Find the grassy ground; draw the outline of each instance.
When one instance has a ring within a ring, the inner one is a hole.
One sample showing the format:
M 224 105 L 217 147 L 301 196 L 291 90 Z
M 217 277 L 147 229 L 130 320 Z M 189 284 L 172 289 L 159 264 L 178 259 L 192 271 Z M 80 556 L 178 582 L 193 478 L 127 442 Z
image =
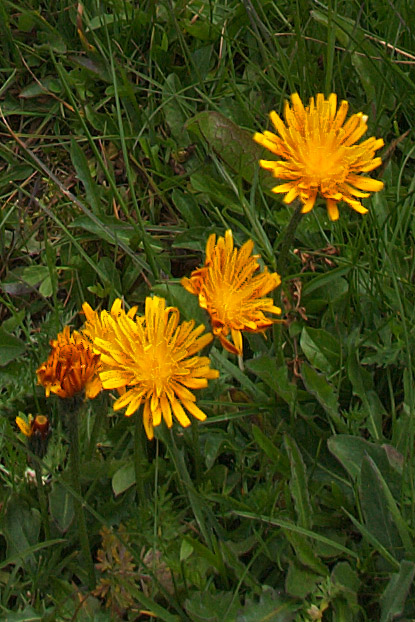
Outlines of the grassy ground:
M 0 371 L 1 453 L 0 478 L 0 618 L 6 620 L 137 620 L 246 622 L 404 620 L 415 619 L 414 357 L 415 271 L 414 217 L 415 15 L 408 0 L 359 2 L 224 0 L 216 2 L 90 0 L 78 5 L 62 0 L 0 0 L 0 98 Z M 202 263 L 207 236 L 231 228 L 238 245 L 251 237 L 268 268 L 279 271 L 279 251 L 293 210 L 269 192 L 270 180 L 256 165 L 261 151 L 250 136 L 268 127 L 268 111 L 282 112 L 284 100 L 297 91 L 304 101 L 319 92 L 333 92 L 370 117 L 368 136 L 384 137 L 383 166 L 373 174 L 385 182 L 385 190 L 364 201 L 370 212 L 363 217 L 341 204 L 339 222 L 329 222 L 323 200 L 299 223 L 282 278 L 285 325 L 274 334 L 245 336 L 244 369 L 215 342 L 209 354 L 221 377 L 200 394 L 207 421 L 184 430 L 177 424 L 171 437 L 162 427 L 153 442 L 142 441 L 136 418 L 113 412 L 107 395 L 92 400 L 81 422 L 82 494 L 98 587 L 92 595 L 79 549 L 74 494 L 67 468 L 68 436 L 61 405 L 36 384 L 36 369 L 49 353 L 49 342 L 64 325 L 82 326 L 81 304 L 107 308 L 117 296 L 141 308 L 150 291 L 179 307 L 183 318 L 207 322 L 195 299 L 180 286 L 180 278 Z M 47 414 L 54 428 L 42 466 L 45 486 L 25 474 L 28 453 L 14 417 Z

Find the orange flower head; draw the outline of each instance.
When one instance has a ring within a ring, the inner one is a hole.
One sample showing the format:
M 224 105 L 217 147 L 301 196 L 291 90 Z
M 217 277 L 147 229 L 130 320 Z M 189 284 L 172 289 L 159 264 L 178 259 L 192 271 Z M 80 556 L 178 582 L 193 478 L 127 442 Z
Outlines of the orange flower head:
M 210 333 L 202 335 L 205 329 L 203 325 L 196 327 L 194 321 L 179 323 L 179 310 L 174 307 L 166 307 L 165 299 L 157 297 L 146 297 L 145 314 L 134 319 L 125 313 L 117 316 L 107 314 L 108 329 L 105 337 L 94 337 L 94 350 L 100 352 L 103 369 L 100 373 L 103 389 L 125 390 L 123 394 L 113 403 L 114 411 L 127 407 L 125 415 L 130 416 L 143 404 L 143 422 L 148 438 L 152 439 L 154 435 L 154 427 L 158 426 L 163 418 L 168 427 L 172 427 L 173 415 L 184 428 L 191 424 L 185 410 L 199 420 L 204 420 L 206 416 L 196 404 L 196 398 L 190 389 L 206 388 L 209 379 L 218 378 L 218 371 L 211 369 L 209 357 L 194 356 L 213 339 Z
M 284 112 L 285 123 L 274 110 L 269 115 L 278 135 L 268 131 L 254 134 L 254 140 L 282 159 L 278 160 L 260 160 L 260 166 L 269 171 L 278 179 L 285 182 L 274 187 L 272 192 L 285 194 L 284 203 L 290 203 L 298 197 L 303 204 L 302 213 L 308 212 L 313 208 L 318 194 L 326 199 L 328 213 L 331 220 L 337 220 L 339 216 L 338 203 L 343 201 L 356 211 L 363 214 L 368 211 L 358 199 L 368 197 L 370 193 L 381 190 L 384 186 L 383 182 L 358 174 L 372 171 L 381 164 L 381 157 L 374 157 L 376 151 L 384 145 L 384 140 L 371 137 L 359 144 L 355 144 L 367 130 L 367 116 L 360 112 L 351 116 L 345 124 L 349 103 L 343 100 L 337 109 L 337 97 L 333 92 L 327 99 L 320 93 L 310 99 L 309 106 L 305 107 L 297 93 L 291 96 L 292 108 L 286 100 Z
M 281 314 L 281 309 L 274 305 L 272 298 L 264 297 L 281 283 L 281 277 L 276 273 L 269 273 L 267 267 L 259 273 L 260 264 L 258 263 L 259 255 L 252 255 L 254 244 L 252 240 L 248 240 L 239 250 L 235 248 L 231 230 L 227 230 L 224 237 L 219 237 L 216 243 L 216 234 L 209 235 L 206 247 L 206 257 L 204 266 L 192 272 L 190 278 L 184 278 L 180 281 L 187 291 L 198 296 L 199 305 L 209 313 L 211 321 L 213 334 L 218 337 L 223 347 L 231 353 L 242 355 L 243 347 L 241 331 L 255 332 L 263 332 L 277 320 L 266 317 L 263 313 Z M 230 332 L 233 343 L 227 337 Z
M 63 331 L 59 333 L 56 339 L 51 341 L 52 350 L 48 358 L 37 370 L 38 383 L 45 387 L 46 397 L 53 393 L 62 398 L 70 398 L 84 390 L 87 398 L 95 398 L 102 388 L 98 375 L 100 367 L 100 356 L 92 351 L 91 344 L 79 333 L 75 330 L 71 335 L 69 327 L 65 326 Z

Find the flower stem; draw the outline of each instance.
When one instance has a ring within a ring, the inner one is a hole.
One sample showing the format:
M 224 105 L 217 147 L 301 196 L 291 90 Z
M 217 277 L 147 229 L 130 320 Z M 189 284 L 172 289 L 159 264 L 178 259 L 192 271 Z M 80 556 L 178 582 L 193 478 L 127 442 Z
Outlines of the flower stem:
M 288 263 L 288 255 L 294 241 L 296 229 L 302 218 L 302 203 L 297 199 L 294 203 L 294 211 L 284 233 L 281 245 L 280 244 L 277 265 L 278 272 L 281 276 L 283 283 L 286 274 Z M 282 349 L 282 337 L 283 323 L 276 323 L 273 327 L 273 336 L 276 356 L 278 365 L 282 365 L 284 361 Z M 282 298 L 282 286 L 276 291 L 276 304 L 280 307 Z
M 90 548 L 86 522 L 83 504 L 81 500 L 82 494 L 80 480 L 80 461 L 79 438 L 79 410 L 75 410 L 75 412 L 71 412 L 67 418 L 70 441 L 70 461 L 72 482 L 72 486 L 75 493 L 74 502 L 75 517 L 78 528 L 78 533 L 81 550 L 88 577 L 88 585 L 90 589 L 94 588 L 96 583 L 94 566 Z
M 295 234 L 297 227 L 303 216 L 302 212 L 303 204 L 297 199 L 294 203 L 294 210 L 291 219 L 286 228 L 281 245 L 280 244 L 277 266 L 279 274 L 284 278 L 287 267 L 288 259 L 288 254 L 295 238 Z
M 45 540 L 50 540 L 50 528 L 48 512 L 47 503 L 47 499 L 44 487 L 42 476 L 41 465 L 39 460 L 37 456 L 33 460 L 33 464 L 36 478 L 37 486 L 38 497 L 41 515 L 43 524 Z
M 86 461 L 90 460 L 93 458 L 96 447 L 97 442 L 102 425 L 107 413 L 107 403 L 106 394 L 101 394 L 97 399 L 97 406 L 94 408 L 95 412 L 95 416 L 93 425 L 88 445 L 85 456 Z
M 135 417 L 134 438 L 134 464 L 136 484 L 137 498 L 139 503 L 144 503 L 145 499 L 144 475 L 147 459 L 145 451 L 146 447 L 144 435 L 144 428 L 142 418 L 137 413 Z

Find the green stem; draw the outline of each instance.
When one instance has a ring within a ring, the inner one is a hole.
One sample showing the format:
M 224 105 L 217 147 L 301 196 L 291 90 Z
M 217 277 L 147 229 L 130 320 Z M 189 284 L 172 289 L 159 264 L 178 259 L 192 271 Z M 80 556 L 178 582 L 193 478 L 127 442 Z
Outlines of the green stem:
M 297 227 L 301 220 L 303 215 L 301 210 L 303 206 L 301 202 L 297 199 L 294 203 L 294 211 L 284 233 L 281 245 L 280 244 L 277 265 L 277 270 L 281 277 L 283 282 L 286 274 L 288 263 L 288 255 L 293 244 Z M 284 361 L 282 350 L 283 323 L 275 323 L 273 329 L 273 335 L 276 358 L 279 365 L 283 365 Z M 278 306 L 280 306 L 282 297 L 282 286 L 277 291 L 275 297 L 275 301 Z
M 80 545 L 88 577 L 88 585 L 91 590 L 94 588 L 96 583 L 94 566 L 90 548 L 86 522 L 83 504 L 81 500 L 82 496 L 80 480 L 80 460 L 79 437 L 79 424 L 78 420 L 79 414 L 79 409 L 74 409 L 74 411 L 69 413 L 68 420 L 68 427 L 70 439 L 70 461 L 72 481 L 72 486 L 75 493 L 74 498 L 74 507 Z
M 94 408 L 95 412 L 95 416 L 93 425 L 88 446 L 85 455 L 85 461 L 91 460 L 94 454 L 102 424 L 107 414 L 107 395 L 103 392 L 100 396 L 96 398 L 97 402 L 98 402 L 96 408 Z
M 136 413 L 135 417 L 134 438 L 134 463 L 137 497 L 139 503 L 143 503 L 146 500 L 144 482 L 144 474 L 147 463 L 147 458 L 145 452 L 146 444 L 144 434 L 144 426 L 140 413 Z
M 194 463 L 195 471 L 195 479 L 198 485 L 201 481 L 201 477 L 203 472 L 203 468 L 201 455 L 200 450 L 199 427 L 197 422 L 192 422 L 191 429 L 192 434 L 193 454 Z
M 297 200 L 294 203 L 294 211 L 284 233 L 282 242 L 280 246 L 277 264 L 277 269 L 279 273 L 284 278 L 288 262 L 288 254 L 295 238 L 295 234 L 297 227 L 303 216 L 302 212 L 303 204 Z
M 49 540 L 51 536 L 50 535 L 50 526 L 49 522 L 48 509 L 47 498 L 45 492 L 42 476 L 41 465 L 39 459 L 34 456 L 33 463 L 36 477 L 38 497 L 44 531 L 45 540 Z

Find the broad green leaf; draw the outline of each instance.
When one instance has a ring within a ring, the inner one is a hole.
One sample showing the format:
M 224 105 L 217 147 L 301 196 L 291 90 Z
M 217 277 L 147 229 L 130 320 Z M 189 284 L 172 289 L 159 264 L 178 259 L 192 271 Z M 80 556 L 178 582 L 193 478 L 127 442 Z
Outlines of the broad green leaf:
M 361 523 L 351 514 L 344 508 L 343 509 L 344 512 L 366 540 L 371 544 L 374 548 L 394 569 L 398 570 L 400 566 L 399 562 L 379 540 Z
M 162 90 L 162 105 L 166 121 L 170 129 L 172 135 L 180 144 L 187 145 L 191 142 L 185 127 L 186 116 L 184 112 L 184 108 L 180 104 L 180 97 L 183 96 L 183 88 L 178 77 L 175 73 L 171 73 L 167 77 Z
M 321 576 L 301 567 L 295 563 L 290 562 L 285 581 L 285 590 L 287 594 L 300 599 L 304 599 L 314 588 L 317 582 L 321 580 Z
M 252 431 L 255 441 L 268 457 L 275 464 L 276 472 L 280 473 L 285 476 L 288 477 L 290 473 L 290 465 L 286 456 L 281 451 L 262 431 L 258 426 L 252 424 Z
M 233 513 L 241 517 L 253 520 L 258 520 L 281 528 L 285 530 L 289 530 L 295 533 L 308 537 L 313 540 L 320 542 L 328 546 L 356 559 L 358 559 L 358 555 L 352 550 L 338 542 L 330 539 L 313 530 L 305 529 L 289 521 L 275 517 L 260 515 L 244 511 L 234 510 Z
M 246 368 L 255 374 L 264 382 L 280 397 L 289 405 L 291 409 L 294 408 L 297 398 L 297 386 L 289 381 L 286 366 L 281 367 L 277 367 L 275 357 L 264 355 L 259 357 L 246 361 Z
M 322 329 L 316 329 L 309 327 L 304 327 L 301 334 L 300 343 L 302 349 L 308 360 L 312 366 L 327 374 L 331 374 L 339 369 L 340 362 L 340 345 L 338 340 L 330 333 Z
M 189 177 L 193 188 L 197 191 L 206 194 L 217 203 L 227 207 L 232 206 L 237 211 L 241 211 L 240 205 L 237 197 L 233 191 L 229 187 L 229 186 L 214 179 L 212 177 L 208 171 L 196 172 Z
M 26 283 L 33 287 L 37 287 L 41 282 L 49 276 L 49 270 L 47 266 L 39 265 L 32 265 L 24 268 L 21 274 L 21 279 Z
M 120 494 L 135 484 L 136 479 L 135 472 L 134 464 L 130 462 L 115 472 L 112 478 L 112 487 L 113 491 L 116 496 Z
M 85 188 L 86 198 L 92 210 L 95 214 L 99 214 L 101 210 L 100 207 L 100 199 L 96 184 L 92 177 L 86 156 L 76 141 L 72 137 L 71 142 L 71 159 L 80 180 Z
M 252 182 L 254 175 L 254 171 L 259 168 L 258 162 L 264 152 L 263 148 L 254 142 L 252 133 L 242 129 L 232 121 L 216 111 L 204 111 L 187 121 L 186 125 L 187 129 L 206 141 L 209 146 L 236 174 L 240 174 L 247 182 Z M 270 184 L 275 186 L 275 181 L 271 180 Z
M 242 388 L 251 394 L 258 403 L 265 404 L 269 403 L 269 396 L 256 384 L 250 379 L 246 373 L 241 371 L 239 367 L 230 360 L 219 350 L 212 348 L 210 357 L 213 362 L 213 367 L 222 369 L 233 377 L 240 383 Z
M 100 216 L 99 219 L 103 226 L 92 220 L 87 216 L 78 216 L 69 226 L 73 228 L 79 227 L 112 244 L 117 244 L 118 241 L 122 242 L 127 245 L 129 245 L 132 238 L 135 234 L 134 228 L 129 224 L 123 221 L 121 221 L 112 216 Z
M 26 348 L 26 344 L 20 339 L 16 337 L 8 332 L 2 327 L 0 327 L 0 366 L 4 366 L 18 357 L 25 352 Z
M 15 612 L 8 611 L 6 616 L 6 612 L 4 612 L 4 622 L 43 622 L 45 619 L 44 612 L 38 614 L 32 606 L 26 606 L 23 611 Z
M 380 599 L 381 611 L 381 617 L 380 622 L 392 622 L 400 618 L 404 611 L 405 604 L 415 577 L 415 565 L 413 561 L 403 560 L 397 573 L 393 573 Z
M 373 474 L 377 481 L 379 486 L 379 493 L 383 495 L 390 514 L 389 515 L 393 521 L 398 531 L 404 547 L 405 553 L 408 556 L 413 554 L 414 547 L 411 535 L 407 524 L 403 517 L 391 492 L 387 484 L 375 462 L 368 456 L 365 459 L 372 470 Z
M 356 21 L 348 17 L 344 17 L 338 13 L 333 11 L 329 23 L 328 15 L 322 11 L 317 9 L 313 9 L 310 14 L 316 21 L 327 26 L 330 22 L 330 27 L 334 29 L 336 36 L 342 45 L 349 49 L 357 49 L 361 52 L 365 52 L 369 56 L 374 57 L 378 56 L 379 51 L 365 34 L 362 28 L 360 28 Z
M 317 372 L 310 366 L 306 363 L 301 364 L 301 374 L 306 388 L 314 396 L 331 418 L 339 431 L 347 431 L 347 426 L 341 419 L 339 413 L 339 408 L 338 397 L 334 389 L 331 384 L 329 384 L 325 377 Z
M 209 223 L 200 208 L 196 200 L 192 194 L 183 192 L 181 189 L 175 188 L 172 193 L 171 197 L 174 204 L 180 215 L 186 222 L 190 228 L 197 227 L 204 227 L 203 234 L 205 231 Z M 201 237 L 199 233 L 198 243 L 200 243 Z M 185 236 L 185 240 L 188 232 L 186 229 Z
M 27 550 L 32 546 L 38 543 L 41 520 L 39 512 L 34 508 L 30 508 L 26 502 L 18 494 L 14 494 L 8 499 L 2 522 L 2 531 L 7 543 L 7 557 L 13 557 L 20 554 L 24 555 Z M 26 562 L 35 563 L 35 559 L 32 553 L 24 558 Z M 19 561 L 23 562 L 23 558 Z
M 352 384 L 353 392 L 361 399 L 367 413 L 368 419 L 368 426 L 375 440 L 382 438 L 382 414 L 384 409 L 377 395 L 373 389 L 373 380 L 371 374 L 358 362 L 356 350 L 353 347 L 348 354 L 347 365 L 348 378 Z
M 294 619 L 296 611 L 302 606 L 296 601 L 286 596 L 282 596 L 280 590 L 275 590 L 267 586 L 263 586 L 263 591 L 258 600 L 247 597 L 243 608 L 237 617 L 235 622 L 290 622 Z
M 332 586 L 331 594 L 335 595 L 333 602 L 333 607 L 335 614 L 335 620 L 340 620 L 343 622 L 355 622 L 360 618 L 359 613 L 360 609 L 358 601 L 358 593 L 360 582 L 356 570 L 351 567 L 349 563 L 345 561 L 341 561 L 336 564 L 330 576 L 330 582 Z
M 353 480 L 356 480 L 360 473 L 363 459 L 366 456 L 370 456 L 379 469 L 394 497 L 399 498 L 401 487 L 402 472 L 401 468 L 403 457 L 395 449 L 392 453 L 394 460 L 390 460 L 391 451 L 390 447 L 386 445 L 382 446 L 353 435 L 340 434 L 329 438 L 327 443 L 330 451 L 339 461 Z
M 61 532 L 65 533 L 68 529 L 74 517 L 74 512 L 73 495 L 63 486 L 58 482 L 54 482 L 49 498 L 49 506 L 51 515 Z
M 203 592 L 193 592 L 190 597 L 185 600 L 184 607 L 193 622 L 235 622 L 236 616 L 240 606 L 239 600 L 235 598 L 233 593 L 220 591 L 210 592 L 207 591 Z
M 366 93 L 367 101 L 372 101 L 376 99 L 376 82 L 378 79 L 378 73 L 375 68 L 372 61 L 358 53 L 353 53 L 351 56 L 352 63 L 360 79 L 362 86 Z
M 307 297 L 312 293 L 321 288 L 324 288 L 324 297 L 320 291 L 319 296 L 323 297 L 328 302 L 333 302 L 339 298 L 347 291 L 348 285 L 347 280 L 341 277 L 347 276 L 351 269 L 350 267 L 339 267 L 319 275 L 314 278 L 305 285 L 302 293 L 303 297 Z
M 404 553 L 402 542 L 396 522 L 396 518 L 400 525 L 401 530 L 405 535 L 405 528 L 401 517 L 391 494 L 373 460 L 369 456 L 364 456 L 361 469 L 359 491 L 361 506 L 367 529 L 387 550 L 391 552 L 396 559 L 400 559 Z M 406 531 L 405 539 L 407 540 L 409 536 Z
M 308 568 L 312 571 L 322 576 L 328 576 L 328 570 L 324 563 L 319 559 L 308 540 L 303 536 L 290 531 L 285 531 L 285 536 L 295 550 L 296 560 Z
M 285 446 L 290 462 L 291 473 L 290 486 L 290 491 L 293 498 L 297 513 L 298 524 L 305 529 L 311 529 L 312 523 L 312 509 L 309 496 L 306 469 L 301 453 L 294 439 L 285 434 L 284 439 Z

